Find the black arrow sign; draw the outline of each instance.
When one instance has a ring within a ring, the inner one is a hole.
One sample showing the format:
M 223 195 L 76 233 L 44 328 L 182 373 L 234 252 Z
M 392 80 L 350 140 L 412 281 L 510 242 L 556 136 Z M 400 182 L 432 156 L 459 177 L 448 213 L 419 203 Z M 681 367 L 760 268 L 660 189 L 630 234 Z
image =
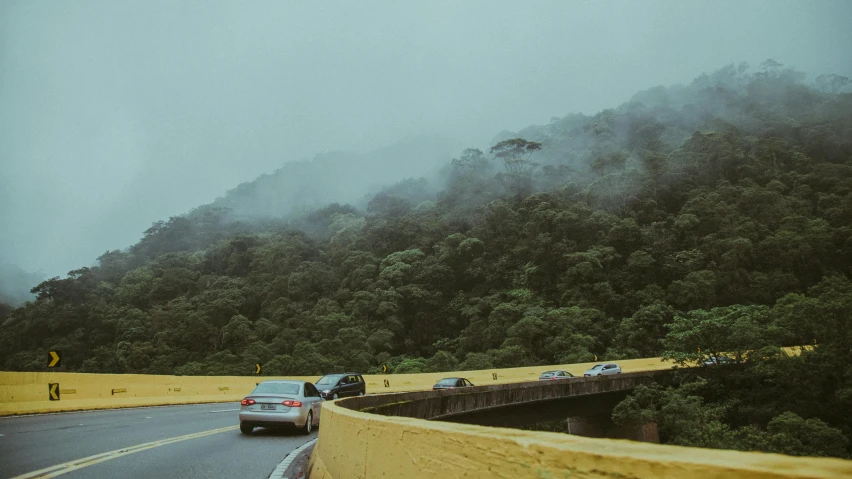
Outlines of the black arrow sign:
M 60 400 L 60 394 L 59 383 L 49 383 L 49 400 L 51 401 L 55 401 Z

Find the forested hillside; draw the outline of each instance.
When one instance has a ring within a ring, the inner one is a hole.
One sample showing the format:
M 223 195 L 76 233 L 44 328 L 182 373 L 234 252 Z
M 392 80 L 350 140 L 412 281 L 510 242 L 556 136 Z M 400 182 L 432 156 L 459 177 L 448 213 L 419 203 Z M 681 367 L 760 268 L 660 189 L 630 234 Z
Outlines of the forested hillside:
M 237 219 L 221 204 L 204 206 L 187 215 L 153 225 L 132 249 L 105 253 L 97 265 L 43 282 L 33 290 L 38 299 L 10 312 L 0 328 L 0 367 L 6 370 L 42 370 L 47 349 L 62 349 L 66 371 L 199 375 L 250 374 L 261 361 L 265 374 L 315 375 L 342 370 L 373 372 L 384 362 L 396 373 L 567 363 L 665 355 L 689 363 L 719 351 L 738 353 L 748 367 L 736 369 L 739 379 L 725 386 L 687 389 L 680 401 L 658 391 L 633 411 L 652 411 L 666 399 L 707 414 L 693 421 L 718 422 L 722 430 L 752 427 L 762 431 L 785 410 L 832 425 L 775 421 L 782 427 L 823 427 L 838 449 L 771 446 L 772 438 L 733 443 L 704 438 L 683 438 L 663 427 L 663 438 L 676 443 L 763 449 L 792 453 L 844 455 L 852 426 L 852 206 L 852 94 L 845 78 L 827 74 L 807 83 L 803 74 L 769 61 L 752 74 L 745 64 L 698 77 L 690 85 L 646 90 L 624 105 L 590 116 L 572 115 L 524 130 L 484 151 L 468 148 L 447 165 L 445 186 L 413 179 L 389 187 L 371 199 L 365 211 L 337 203 L 298 217 Z M 817 345 L 813 352 L 791 359 L 780 356 L 778 346 Z

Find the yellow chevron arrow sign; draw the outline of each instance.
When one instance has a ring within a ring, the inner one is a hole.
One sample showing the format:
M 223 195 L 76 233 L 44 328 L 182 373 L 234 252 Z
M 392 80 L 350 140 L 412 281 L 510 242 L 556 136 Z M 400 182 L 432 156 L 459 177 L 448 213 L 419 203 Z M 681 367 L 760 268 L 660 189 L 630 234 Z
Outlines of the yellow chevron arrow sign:
M 60 400 L 60 394 L 59 383 L 49 383 L 49 400 L 51 401 L 55 401 Z
M 256 375 L 261 373 L 261 364 L 259 363 L 255 363 L 256 369 L 255 375 L 256 373 Z
M 48 354 L 48 363 L 47 367 L 52 368 L 57 367 L 61 365 L 61 351 L 55 350 L 51 350 Z

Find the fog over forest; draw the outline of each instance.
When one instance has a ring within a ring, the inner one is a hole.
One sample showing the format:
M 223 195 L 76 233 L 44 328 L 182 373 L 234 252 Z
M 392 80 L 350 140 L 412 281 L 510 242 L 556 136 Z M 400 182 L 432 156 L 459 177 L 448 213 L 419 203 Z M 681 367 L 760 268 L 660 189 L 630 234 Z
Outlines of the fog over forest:
M 134 245 L 152 224 L 208 203 L 229 207 L 238 215 L 289 215 L 295 210 L 339 202 L 365 208 L 371 194 L 402 179 L 422 177 L 438 182 L 443 168 L 466 147 L 487 150 L 509 130 L 535 141 L 542 131 L 531 128 L 575 112 L 590 115 L 630 100 L 636 92 L 660 85 L 690 84 L 699 74 L 747 60 L 755 71 L 767 58 L 809 74 L 806 84 L 825 72 L 852 77 L 852 3 L 845 1 L 795 2 L 519 2 L 509 5 L 487 2 L 351 3 L 191 3 L 164 1 L 115 2 L 109 1 L 50 2 L 0 1 L 0 301 L 18 304 L 39 280 L 92 264 L 104 252 Z M 240 184 L 254 180 L 250 196 L 240 202 Z

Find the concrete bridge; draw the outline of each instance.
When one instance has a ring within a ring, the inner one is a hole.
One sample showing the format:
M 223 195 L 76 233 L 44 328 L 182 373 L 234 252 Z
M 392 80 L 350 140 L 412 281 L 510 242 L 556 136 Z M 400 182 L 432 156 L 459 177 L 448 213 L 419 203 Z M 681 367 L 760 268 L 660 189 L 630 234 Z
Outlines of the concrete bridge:
M 348 398 L 324 404 L 319 439 L 311 456 L 309 468 L 311 479 L 387 477 L 463 477 L 467 478 L 570 477 L 594 478 L 627 477 L 637 479 L 690 477 L 695 479 L 726 478 L 796 479 L 852 477 L 852 461 L 820 458 L 799 458 L 774 454 L 692 448 L 588 437 L 573 434 L 560 434 L 481 426 L 485 424 L 508 426 L 555 418 L 590 417 L 609 414 L 618 400 L 642 383 L 674 384 L 695 372 L 664 370 L 560 381 L 538 381 L 447 390 L 388 394 Z M 648 441 L 647 433 L 641 439 Z
M 397 416 L 504 427 L 519 427 L 523 425 L 550 420 L 610 413 L 616 404 L 638 385 L 655 383 L 665 385 L 673 384 L 683 372 L 669 370 L 660 370 L 595 377 L 505 384 L 443 390 L 366 396 L 349 399 L 341 402 L 342 406 L 355 410 L 388 416 Z
M 665 385 L 673 384 L 681 373 L 671 370 L 660 370 L 588 378 L 527 382 L 456 389 L 358 397 L 341 402 L 344 407 L 375 414 L 490 426 L 517 428 L 546 421 L 562 420 L 571 434 L 589 437 L 624 439 L 659 443 L 659 437 L 656 424 L 633 427 L 618 427 L 611 420 L 612 409 L 638 385 L 655 383 Z

